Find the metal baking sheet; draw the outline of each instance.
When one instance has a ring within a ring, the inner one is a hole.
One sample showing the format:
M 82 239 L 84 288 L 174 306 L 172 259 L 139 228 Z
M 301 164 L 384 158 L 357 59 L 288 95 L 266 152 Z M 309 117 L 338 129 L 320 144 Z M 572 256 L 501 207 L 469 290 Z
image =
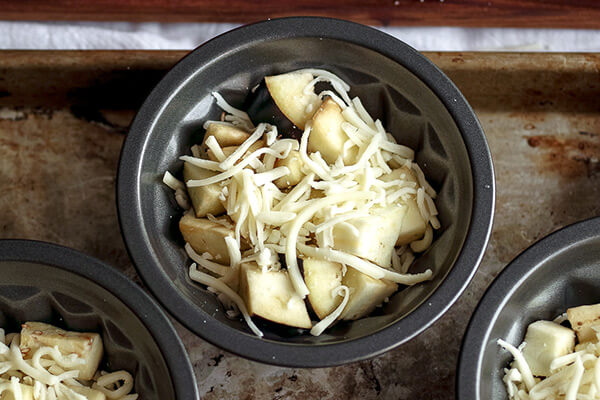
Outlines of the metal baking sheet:
M 192 359 L 202 398 L 371 399 L 450 399 L 454 397 L 454 376 L 461 339 L 472 311 L 489 283 L 512 258 L 539 238 L 570 223 L 600 214 L 600 54 L 456 53 L 426 53 L 451 78 L 470 101 L 485 130 L 495 163 L 497 184 L 496 217 L 490 245 L 477 274 L 465 293 L 444 317 L 410 343 L 374 359 L 329 369 L 288 369 L 258 364 L 226 353 L 196 337 L 180 325 L 176 324 Z M 0 238 L 23 238 L 45 240 L 76 248 L 116 266 L 139 283 L 120 236 L 115 205 L 115 180 L 120 148 L 136 109 L 165 71 L 186 53 L 180 52 L 100 51 L 0 51 Z

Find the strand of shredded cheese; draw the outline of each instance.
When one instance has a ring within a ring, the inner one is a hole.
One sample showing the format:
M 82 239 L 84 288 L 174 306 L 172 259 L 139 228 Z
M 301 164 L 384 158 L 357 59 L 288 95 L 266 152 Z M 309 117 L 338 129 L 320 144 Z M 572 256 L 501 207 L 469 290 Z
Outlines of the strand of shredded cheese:
M 582 377 L 584 372 L 584 367 L 582 362 L 581 357 L 577 357 L 574 363 L 574 374 L 566 394 L 565 400 L 576 400 L 577 395 L 581 382 Z
M 350 291 L 347 286 L 341 285 L 334 289 L 332 294 L 335 296 L 339 295 L 343 296 L 343 299 L 336 309 L 311 328 L 310 333 L 315 336 L 319 336 L 322 332 L 334 323 L 341 314 L 349 301 Z
M 286 251 L 285 256 L 287 269 L 293 286 L 297 293 L 303 298 L 310 293 L 303 279 L 298 266 L 296 254 L 296 249 L 299 230 L 313 215 L 323 207 L 342 202 L 348 201 L 349 194 L 338 194 L 319 199 L 311 204 L 300 212 L 292 223 L 287 238 Z M 353 200 L 367 200 L 373 196 L 369 193 L 353 193 Z
M 217 105 L 223 110 L 230 114 L 231 116 L 235 117 L 234 122 L 236 122 L 240 125 L 247 129 L 251 129 L 254 127 L 251 120 L 246 112 L 240 110 L 233 107 L 227 103 L 221 95 L 217 92 L 211 92 L 212 95 L 216 100 Z
M 209 136 L 206 140 L 205 142 L 207 146 L 213 153 L 219 162 L 221 162 L 226 158 L 224 153 L 214 136 Z
M 42 346 L 34 350 L 30 360 L 23 359 L 20 346 L 20 334 L 5 335 L 4 330 L 0 328 L 0 399 L 11 394 L 14 400 L 32 399 L 37 400 L 87 400 L 86 396 L 77 392 L 72 388 L 95 387 L 96 383 L 92 381 L 84 381 L 85 385 L 76 379 L 79 373 L 78 368 L 85 364 L 86 360 L 75 354 L 62 354 L 58 346 L 52 347 Z M 117 390 L 112 391 L 113 395 L 106 394 L 110 400 L 137 400 L 138 394 L 128 394 L 133 388 L 133 379 L 130 374 L 124 371 L 118 371 L 112 375 L 116 378 L 111 380 L 111 374 L 104 375 L 105 386 L 116 388 L 124 381 L 124 385 Z M 30 396 L 24 391 L 24 387 L 29 387 Z
M 247 140 L 244 141 L 232 154 L 219 164 L 219 168 L 223 171 L 225 171 L 232 167 L 249 149 L 250 147 L 262 137 L 267 127 L 267 124 L 261 123 Z
M 118 399 L 128 394 L 133 387 L 133 378 L 128 372 L 121 370 L 104 375 L 98 378 L 92 386 L 93 388 L 102 392 L 110 399 Z M 111 387 L 119 387 L 116 389 L 108 389 Z M 119 385 L 120 381 L 123 384 Z
M 186 183 L 188 188 L 193 187 L 207 186 L 227 179 L 243 171 L 245 167 L 258 157 L 268 153 L 273 155 L 278 158 L 283 158 L 283 155 L 275 152 L 269 148 L 264 147 L 255 151 L 247 157 L 231 168 L 214 176 L 208 178 L 197 180 L 188 180 Z M 190 162 L 190 160 L 198 161 L 199 160 L 188 156 L 181 156 L 181 160 Z
M 163 181 L 167 186 L 173 190 L 185 189 L 186 188 L 184 183 L 180 181 L 167 171 L 166 171 L 163 177 Z
M 185 248 L 186 252 L 191 259 L 203 268 L 220 276 L 226 275 L 230 272 L 230 268 L 222 266 L 222 265 L 211 261 L 201 256 L 195 252 L 189 243 L 185 243 Z
M 433 239 L 433 231 L 431 227 L 432 226 L 427 226 L 425 234 L 423 238 L 419 240 L 414 241 L 410 243 L 410 247 L 412 251 L 417 252 L 422 252 L 424 251 L 431 246 Z
M 535 381 L 529 366 L 526 361 L 521 352 L 515 347 L 501 339 L 498 339 L 497 343 L 503 348 L 511 353 L 515 360 L 517 367 L 528 390 L 531 390 L 535 384 Z
M 337 250 L 320 248 L 310 246 L 299 243 L 297 245 L 299 251 L 309 257 L 327 260 L 350 266 L 363 273 L 375 279 L 386 279 L 398 283 L 406 285 L 412 285 L 429 280 L 433 274 L 429 269 L 422 273 L 410 274 L 401 274 L 381 267 L 375 264 L 358 257 Z
M 231 106 L 217 93 L 213 93 L 217 103 L 226 113 L 223 124 L 231 124 L 246 130 L 250 136 L 232 153 L 226 157 L 215 138 L 208 138 L 206 143 L 218 162 L 187 156 L 179 159 L 202 168 L 217 172 L 214 176 L 185 182 L 188 188 L 218 184 L 223 187 L 220 197 L 228 215 L 234 220 L 234 236 L 225 238 L 231 262 L 230 267 L 225 267 L 189 251 L 190 258 L 203 268 L 223 277 L 215 278 L 198 270 L 195 264 L 190 269 L 189 276 L 232 299 L 230 285 L 237 287 L 239 262 L 259 261 L 264 271 L 268 270 L 268 263 L 277 264 L 276 254 L 266 255 L 269 250 L 285 255 L 287 272 L 295 291 L 303 298 L 309 293 L 298 266 L 297 253 L 341 263 L 377 279 L 386 279 L 409 286 L 432 278 L 431 269 L 419 274 L 406 273 L 415 257 L 410 250 L 393 257 L 393 271 L 345 252 L 330 248 L 334 244 L 333 227 L 339 225 L 351 234 L 360 235 L 358 228 L 351 222 L 355 218 L 367 218 L 371 208 L 404 202 L 410 198 L 416 198 L 420 213 L 427 224 L 427 230 L 423 238 L 409 245 L 415 251 L 422 251 L 431 245 L 434 230 L 440 227 L 434 202 L 435 192 L 425 179 L 422 171 L 413 161 L 414 150 L 397 143 L 392 135 L 386 132 L 380 120 L 372 119 L 358 97 L 351 99 L 348 93 L 351 86 L 327 70 L 307 69 L 298 71 L 312 73 L 313 79 L 304 89 L 304 94 L 311 94 L 317 82 L 329 82 L 335 91 L 323 90 L 318 97 L 329 96 L 340 106 L 345 121 L 341 127 L 348 137 L 343 149 L 357 148 L 357 158 L 346 166 L 341 155 L 332 165 L 328 164 L 319 152 L 307 152 L 312 123 L 308 120 L 300 140 L 277 138 L 277 128 L 264 123 L 254 126 L 246 113 Z M 276 187 L 274 181 L 291 173 L 289 167 L 276 167 L 276 159 L 286 159 L 292 150 L 298 151 L 302 165 L 301 170 L 305 177 L 287 193 Z M 387 164 L 393 160 L 400 165 L 415 169 L 418 183 L 411 182 L 405 174 L 390 182 L 379 180 L 382 176 L 391 173 L 393 169 Z M 252 245 L 255 255 L 240 256 L 242 237 Z M 319 326 L 315 331 L 320 333 L 339 316 L 334 316 Z M 264 146 L 246 155 L 250 148 L 261 139 Z M 245 315 L 238 303 L 243 300 L 235 301 L 247 322 L 251 324 L 250 315 Z M 316 234 L 320 247 L 312 246 Z M 344 294 L 345 302 L 350 295 L 347 288 Z M 168 178 L 170 185 L 180 186 Z
M 190 268 L 189 275 L 191 279 L 208 286 L 213 287 L 231 299 L 236 304 L 249 327 L 258 336 L 262 338 L 263 334 L 253 322 L 247 310 L 245 303 L 241 297 L 224 283 L 213 277 L 196 269 L 194 263 Z

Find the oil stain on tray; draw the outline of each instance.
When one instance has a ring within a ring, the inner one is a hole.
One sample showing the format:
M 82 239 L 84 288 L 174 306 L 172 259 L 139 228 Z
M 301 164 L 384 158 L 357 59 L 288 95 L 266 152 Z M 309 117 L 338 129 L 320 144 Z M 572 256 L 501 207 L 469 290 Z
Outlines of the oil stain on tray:
M 566 178 L 570 178 L 584 174 L 590 177 L 596 176 L 600 174 L 600 134 L 592 132 L 583 131 L 579 131 L 577 137 L 572 136 L 566 137 L 555 135 L 540 135 L 525 137 L 529 146 L 538 150 L 542 161 L 539 165 L 542 169 L 555 172 Z

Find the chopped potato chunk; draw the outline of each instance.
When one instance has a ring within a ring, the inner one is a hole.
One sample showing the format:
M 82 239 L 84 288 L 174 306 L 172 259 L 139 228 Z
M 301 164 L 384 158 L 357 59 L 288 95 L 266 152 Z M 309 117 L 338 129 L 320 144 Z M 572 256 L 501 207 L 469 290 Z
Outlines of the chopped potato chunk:
M 397 289 L 398 285 L 390 281 L 373 279 L 367 275 L 360 272 L 353 268 L 348 267 L 346 274 L 342 280 L 342 284 L 348 287 L 350 291 L 349 300 L 339 319 L 348 320 L 356 320 L 369 314 L 388 297 L 392 295 Z
M 291 151 L 287 158 L 282 159 L 278 159 L 275 163 L 274 167 L 286 167 L 290 170 L 289 174 L 278 179 L 274 181 L 275 185 L 281 189 L 284 189 L 288 187 L 297 185 L 305 176 L 301 170 L 303 162 L 298 151 Z
M 333 248 L 367 259 L 385 268 L 390 267 L 394 246 L 401 231 L 403 221 L 407 208 L 399 205 L 390 205 L 386 207 L 373 207 L 370 211 L 370 215 L 351 219 L 342 223 L 336 224 L 333 229 Z M 324 239 L 322 235 L 317 235 L 317 242 L 322 248 Z
M 567 315 L 568 319 L 580 342 L 597 342 L 596 331 L 592 328 L 596 328 L 600 330 L 600 304 L 596 304 L 594 305 L 586 305 L 567 309 Z
M 62 355 L 76 354 L 85 361 L 81 366 L 74 368 L 79 370 L 79 378 L 87 380 L 92 379 L 97 369 L 103 354 L 103 347 L 100 335 L 96 333 L 83 333 L 66 331 L 48 324 L 37 322 L 27 322 L 22 325 L 20 348 L 25 358 L 29 357 L 39 348 L 45 346 L 54 347 L 56 346 Z
M 269 76 L 265 77 L 266 86 L 273 100 L 281 112 L 298 128 L 304 129 L 306 123 L 313 115 L 321 102 L 320 98 L 312 91 L 307 94 L 303 91 L 313 79 L 312 73 L 295 73 L 293 72 L 274 76 Z
M 575 335 L 572 330 L 550 321 L 539 320 L 533 323 L 528 326 L 526 335 L 524 341 L 526 344 L 523 350 L 523 355 L 529 366 L 532 372 L 536 376 L 550 376 L 550 364 L 555 358 L 563 356 L 572 352 L 575 344 Z
M 216 216 L 226 212 L 219 198 L 221 194 L 222 188 L 217 182 L 210 185 L 198 187 L 188 187 L 188 193 L 197 217 L 205 217 L 208 213 Z M 210 171 L 185 162 L 184 165 L 183 175 L 185 181 L 205 179 L 213 176 L 219 173 L 214 171 Z
M 213 256 L 215 261 L 221 264 L 229 265 L 230 259 L 225 240 L 225 237 L 229 236 L 234 237 L 233 229 L 228 228 L 222 225 L 204 218 L 196 218 L 190 215 L 184 215 L 181 219 L 179 225 L 180 230 L 184 238 L 199 255 L 207 252 Z M 242 250 L 246 250 L 249 246 L 242 241 Z
M 307 286 L 310 291 L 308 299 L 313 309 L 319 318 L 323 319 L 337 308 L 342 300 L 341 296 L 333 294 L 334 289 L 342 285 L 342 268 L 341 264 L 328 261 L 311 258 L 307 258 L 303 260 L 303 268 L 305 281 Z
M 310 329 L 312 325 L 304 301 L 295 291 L 286 270 L 264 272 L 254 263 L 245 263 L 241 265 L 240 294 L 244 300 L 250 314 L 259 316 L 268 320 L 289 326 Z
M 407 209 L 403 219 L 402 219 L 400 231 L 396 242 L 396 246 L 408 244 L 423 237 L 427 228 L 427 223 L 422 217 L 415 199 L 417 196 L 412 196 L 407 200 L 400 203 L 407 207 Z M 402 168 L 394 169 L 390 174 L 384 175 L 379 179 L 385 182 L 401 179 L 407 180 L 410 182 L 417 183 L 417 179 L 412 170 L 406 167 L 400 167 Z
M 338 104 L 330 98 L 326 98 L 313 117 L 313 123 L 311 132 L 308 141 L 308 150 L 311 152 L 319 152 L 327 163 L 333 164 L 341 155 L 345 165 L 353 164 L 356 160 L 358 148 L 355 146 L 348 149 L 344 153 L 344 143 L 349 139 L 342 129 L 342 124 L 345 120 L 342 114 L 342 111 Z
M 396 242 L 396 246 L 408 244 L 423 237 L 427 229 L 427 225 L 420 212 L 417 204 L 414 199 L 408 199 L 405 203 L 406 212 L 402 220 L 399 234 Z
M 206 150 L 206 141 L 210 136 L 214 136 L 220 147 L 239 146 L 250 137 L 249 133 L 241 129 L 228 125 L 216 123 L 212 123 L 208 125 L 201 148 Z

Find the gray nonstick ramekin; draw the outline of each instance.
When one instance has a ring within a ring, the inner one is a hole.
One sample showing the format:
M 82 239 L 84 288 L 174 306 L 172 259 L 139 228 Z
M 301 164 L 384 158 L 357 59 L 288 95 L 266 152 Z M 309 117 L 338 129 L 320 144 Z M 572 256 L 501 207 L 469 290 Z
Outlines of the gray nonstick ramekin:
M 144 400 L 193 400 L 199 398 L 195 377 L 185 349 L 171 322 L 155 301 L 141 288 L 115 269 L 98 260 L 68 248 L 43 242 L 20 240 L 0 240 L 0 326 L 7 332 L 19 332 L 23 323 L 29 321 L 47 322 L 68 330 L 97 332 L 101 334 L 104 346 L 104 356 L 101 367 L 108 371 L 124 369 L 131 373 L 135 381 L 134 391 Z
M 375 356 L 406 342 L 427 328 L 451 306 L 472 278 L 484 253 L 492 226 L 495 190 L 492 160 L 483 131 L 468 103 L 450 80 L 424 56 L 404 43 L 375 29 L 346 21 L 324 18 L 300 17 L 269 20 L 233 30 L 202 45 L 178 63 L 153 90 L 137 114 L 122 151 L 117 184 L 118 208 L 122 232 L 130 255 L 145 283 L 159 300 L 180 322 L 205 339 L 229 351 L 254 360 L 286 366 L 315 367 L 332 366 Z M 254 336 L 241 320 L 228 319 L 214 295 L 188 278 L 189 264 L 177 226 L 181 212 L 175 204 L 172 192 L 160 182 L 166 170 L 176 173 L 181 170 L 180 155 L 189 154 L 190 146 L 201 139 L 203 122 L 220 114 L 209 93 L 218 90 L 233 106 L 242 107 L 250 89 L 265 76 L 311 66 L 331 70 L 351 84 L 351 95 L 358 95 L 366 106 L 400 142 L 415 148 L 417 160 L 439 194 L 437 201 L 442 227 L 433 246 L 417 260 L 411 271 L 416 272 L 432 267 L 436 275 L 432 281 L 399 292 L 377 313 L 360 321 L 340 323 L 319 337 L 301 334 L 258 321 L 265 334 L 263 339 Z
M 516 346 L 523 341 L 528 325 L 537 320 L 552 320 L 570 307 L 600 303 L 600 216 L 568 226 L 544 238 L 527 249 L 516 258 L 500 273 L 487 290 L 472 317 L 462 344 L 456 381 L 458 398 L 477 400 L 504 400 L 508 398 L 502 381 L 503 369 L 509 365 L 512 356 L 497 345 L 497 340 L 502 339 Z

